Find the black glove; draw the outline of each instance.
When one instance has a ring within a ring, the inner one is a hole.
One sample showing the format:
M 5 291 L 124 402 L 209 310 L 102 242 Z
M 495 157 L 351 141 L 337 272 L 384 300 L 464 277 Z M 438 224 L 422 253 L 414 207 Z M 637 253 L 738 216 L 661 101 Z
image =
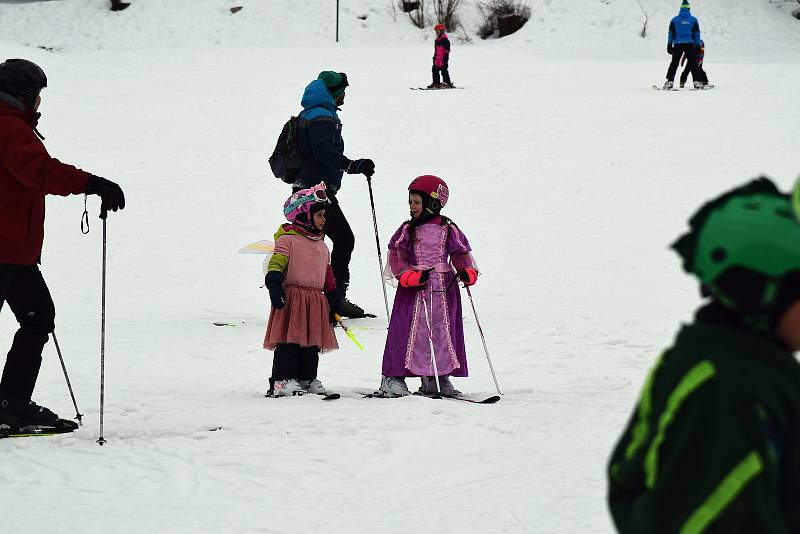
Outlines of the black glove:
M 667 53 L 670 55 L 672 55 L 674 51 L 674 48 L 672 44 L 670 42 L 667 46 Z
M 375 166 L 374 162 L 370 159 L 358 159 L 350 162 L 346 170 L 347 174 L 363 174 L 368 178 L 373 175 L 375 170 Z
M 269 271 L 265 277 L 265 284 L 269 292 L 271 303 L 275 309 L 281 309 L 284 307 L 286 299 L 283 284 L 284 275 L 278 271 Z
M 699 45 L 695 45 L 695 49 L 698 54 L 701 52 L 701 47 L 702 49 L 701 45 L 697 44 Z
M 344 299 L 344 296 L 340 288 L 334 288 L 332 291 L 325 292 L 325 296 L 328 301 L 330 310 L 329 318 L 331 323 L 336 323 L 335 314 L 342 315 L 342 307 Z
M 101 196 L 101 213 L 109 210 L 115 212 L 124 208 L 125 204 L 124 194 L 119 185 L 111 181 L 101 177 L 90 175 L 85 188 L 85 194 L 91 194 Z

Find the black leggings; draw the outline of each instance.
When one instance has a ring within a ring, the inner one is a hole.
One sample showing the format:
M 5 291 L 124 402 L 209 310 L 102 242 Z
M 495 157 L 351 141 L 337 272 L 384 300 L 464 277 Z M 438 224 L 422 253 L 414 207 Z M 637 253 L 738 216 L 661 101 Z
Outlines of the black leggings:
M 8 303 L 20 326 L 15 335 L 11 348 L 8 353 L 0 384 L 0 394 L 16 397 L 24 401 L 29 400 L 35 387 L 42 361 L 42 350 L 54 328 L 55 310 L 51 295 L 37 265 L 28 266 L 0 264 L 0 310 L 4 302 Z
M 300 380 L 312 380 L 316 379 L 317 375 L 320 348 L 315 346 L 311 347 L 300 347 L 300 345 L 292 343 L 278 344 L 274 350 L 272 371 L 272 375 L 269 380 L 270 385 L 270 389 L 274 389 L 274 382 L 277 380 L 295 379 Z

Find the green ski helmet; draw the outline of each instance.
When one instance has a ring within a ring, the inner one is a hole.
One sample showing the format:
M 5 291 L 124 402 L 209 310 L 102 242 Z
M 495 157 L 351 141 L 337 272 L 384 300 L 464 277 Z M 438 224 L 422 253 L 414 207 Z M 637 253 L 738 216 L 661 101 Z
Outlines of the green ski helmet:
M 780 192 L 774 183 L 766 177 L 761 177 L 705 203 L 689 220 L 691 230 L 679 238 L 671 247 L 682 257 L 684 270 L 698 278 L 705 296 L 711 296 L 757 328 L 773 327 L 787 307 L 800 298 L 800 190 L 796 187 L 791 198 Z

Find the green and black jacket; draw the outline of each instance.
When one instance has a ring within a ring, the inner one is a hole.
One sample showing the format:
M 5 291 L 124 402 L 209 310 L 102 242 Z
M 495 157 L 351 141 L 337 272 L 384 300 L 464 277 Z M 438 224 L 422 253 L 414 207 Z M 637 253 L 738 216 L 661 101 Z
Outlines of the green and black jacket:
M 681 329 L 672 348 L 668 349 L 651 370 L 633 415 L 610 460 L 608 503 L 619 533 L 659 534 L 736 533 L 800 533 L 800 366 L 792 353 L 775 339 L 735 324 L 735 320 L 722 320 L 712 304 L 705 315 L 701 311 L 696 322 Z

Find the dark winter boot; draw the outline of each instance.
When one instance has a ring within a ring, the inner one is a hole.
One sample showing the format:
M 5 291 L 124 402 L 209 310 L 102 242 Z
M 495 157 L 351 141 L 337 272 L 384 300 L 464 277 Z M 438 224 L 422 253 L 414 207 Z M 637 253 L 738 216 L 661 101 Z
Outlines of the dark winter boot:
M 349 318 L 375 318 L 376 315 L 369 313 L 365 312 L 361 307 L 353 303 L 346 299 L 344 299 L 342 303 L 342 317 Z
M 29 425 L 42 425 L 52 423 L 58 420 L 58 416 L 53 412 L 45 407 L 39 405 L 31 400 L 25 401 L 8 396 L 0 396 L 0 424 L 6 424 L 14 428 L 19 428 Z

